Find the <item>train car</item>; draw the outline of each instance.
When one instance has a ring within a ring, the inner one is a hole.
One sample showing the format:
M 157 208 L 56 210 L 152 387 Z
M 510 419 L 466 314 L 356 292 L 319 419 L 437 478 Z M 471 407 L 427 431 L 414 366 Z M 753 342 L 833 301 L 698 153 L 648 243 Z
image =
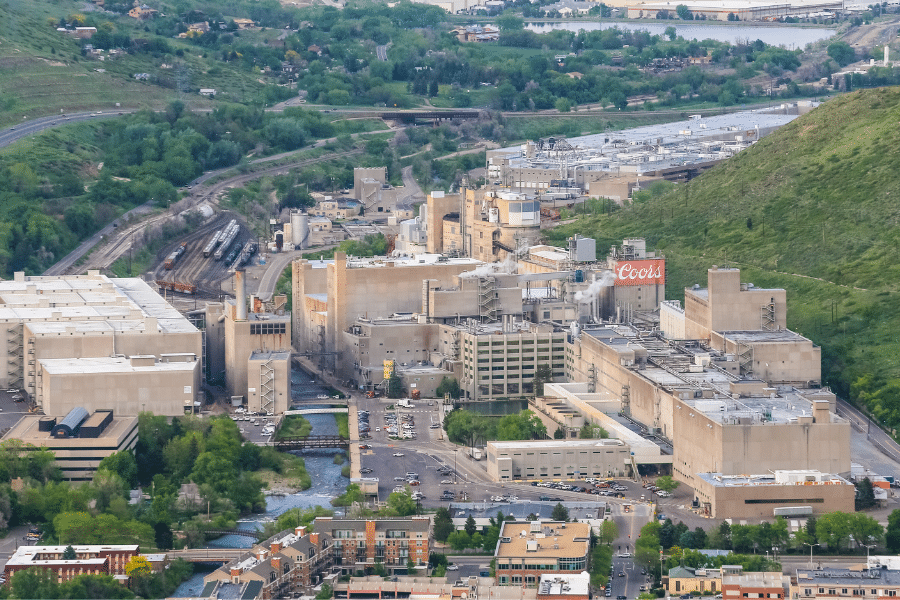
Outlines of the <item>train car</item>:
M 222 235 L 225 230 L 217 230 L 204 248 L 203 253 L 205 259 L 210 257 L 221 240 Z
M 234 219 L 226 230 L 219 247 L 216 251 L 214 255 L 215 260 L 219 261 L 224 257 L 228 255 L 229 250 L 237 237 L 240 230 L 240 227 Z
M 237 267 L 245 266 L 249 261 L 252 256 L 257 250 L 257 246 L 256 242 L 250 241 L 243 247 L 240 254 L 234 266 Z
M 182 243 L 180 246 L 167 257 L 164 263 L 164 268 L 167 270 L 171 270 L 180 259 L 186 251 L 186 243 Z
M 194 295 L 196 292 L 196 286 L 192 284 L 161 280 L 156 280 L 156 283 L 161 291 L 167 290 L 181 293 L 189 295 Z

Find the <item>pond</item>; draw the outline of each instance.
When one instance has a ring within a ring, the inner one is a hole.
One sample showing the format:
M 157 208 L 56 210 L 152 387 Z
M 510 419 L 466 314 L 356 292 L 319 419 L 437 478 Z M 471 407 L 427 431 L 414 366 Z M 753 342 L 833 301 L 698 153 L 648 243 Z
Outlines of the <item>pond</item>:
M 776 26 L 730 25 L 684 23 L 679 21 L 663 21 L 658 23 L 642 22 L 631 23 L 625 22 L 572 21 L 526 23 L 524 28 L 537 33 L 544 33 L 559 29 L 576 32 L 583 29 L 587 31 L 602 30 L 616 27 L 620 29 L 632 31 L 646 31 L 653 35 L 664 35 L 666 27 L 675 27 L 677 35 L 689 40 L 698 40 L 711 39 L 732 44 L 742 41 L 759 39 L 770 45 L 783 46 L 789 49 L 802 49 L 808 44 L 832 37 L 835 33 L 834 29 L 823 28 Z

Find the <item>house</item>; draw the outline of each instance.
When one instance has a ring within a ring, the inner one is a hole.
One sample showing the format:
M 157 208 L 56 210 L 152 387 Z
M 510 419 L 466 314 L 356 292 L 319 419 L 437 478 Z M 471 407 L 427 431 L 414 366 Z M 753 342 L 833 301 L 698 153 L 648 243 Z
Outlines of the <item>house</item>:
M 217 91 L 213 88 L 202 88 L 199 90 L 199 94 L 203 96 L 210 97 L 215 97 Z
M 97 31 L 97 27 L 76 27 L 74 31 L 75 37 L 79 39 L 90 39 Z
M 158 13 L 157 9 L 150 8 L 147 4 L 142 4 L 141 6 L 132 8 L 128 13 L 129 16 L 136 19 L 145 20 L 155 17 Z
M 313 44 L 308 47 L 307 51 L 313 53 L 314 53 L 319 56 L 323 55 L 322 54 L 322 49 L 317 45 Z
M 141 81 L 148 81 L 150 78 L 150 74 L 146 73 L 136 73 L 132 75 L 134 79 Z
M 253 20 L 245 18 L 237 18 L 232 20 L 237 26 L 239 30 L 247 29 L 255 26 L 255 22 Z

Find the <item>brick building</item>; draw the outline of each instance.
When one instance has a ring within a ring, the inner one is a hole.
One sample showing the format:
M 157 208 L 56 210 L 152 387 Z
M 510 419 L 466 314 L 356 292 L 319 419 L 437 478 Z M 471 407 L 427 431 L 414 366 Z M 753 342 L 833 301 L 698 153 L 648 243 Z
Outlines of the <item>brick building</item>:
M 59 583 L 67 581 L 81 574 L 125 576 L 125 567 L 131 558 L 140 553 L 138 545 L 110 545 L 72 546 L 77 556 L 73 559 L 64 559 L 63 554 L 68 546 L 20 546 L 6 564 L 5 573 L 7 582 L 15 572 L 33 567 L 38 567 L 55 571 Z
M 429 517 L 419 517 L 386 519 L 336 519 L 332 517 L 318 517 L 313 527 L 317 530 L 333 537 L 332 559 L 335 570 L 340 569 L 343 574 L 348 574 L 381 564 L 390 572 L 397 570 L 406 571 L 409 560 L 418 565 L 427 564 L 431 545 L 431 522 Z
M 318 584 L 330 569 L 332 538 L 326 533 L 307 533 L 307 528 L 301 526 L 292 530 L 284 531 L 253 547 L 249 552 L 233 562 L 225 565 L 204 577 L 205 589 L 209 588 L 210 595 L 214 592 L 220 597 L 251 597 L 263 600 L 288 597 L 305 588 L 310 588 Z
M 543 522 L 515 522 L 507 521 L 502 526 L 498 543 L 495 551 L 496 567 L 496 577 L 498 585 L 510 585 L 524 587 L 536 587 L 542 575 L 549 574 L 577 574 L 586 570 L 587 566 L 590 542 L 590 525 L 585 523 Z
M 778 572 L 749 572 L 741 574 L 723 575 L 721 588 L 723 600 L 736 600 L 746 598 L 761 598 L 781 600 L 789 597 L 790 583 L 790 577 Z

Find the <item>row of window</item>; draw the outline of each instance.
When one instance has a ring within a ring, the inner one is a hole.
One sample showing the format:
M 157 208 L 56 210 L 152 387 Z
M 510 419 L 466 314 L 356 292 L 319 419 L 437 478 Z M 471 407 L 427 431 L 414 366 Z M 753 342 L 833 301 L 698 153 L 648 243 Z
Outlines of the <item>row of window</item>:
M 250 328 L 250 334 L 253 335 L 282 334 L 286 334 L 286 323 L 251 323 Z
M 524 565 L 520 564 L 510 564 L 500 563 L 496 565 L 496 570 L 520 570 L 549 571 L 556 570 L 557 566 L 554 564 L 546 564 L 540 565 L 528 564 Z
M 840 588 L 841 590 L 840 594 L 845 595 L 862 596 L 866 596 L 866 588 Z M 825 587 L 818 587 L 818 594 L 837 595 L 837 588 L 828 588 L 827 592 Z M 881 589 L 881 596 L 892 597 L 896 597 L 898 590 Z M 869 596 L 879 596 L 879 590 L 871 587 Z M 804 588 L 804 596 L 812 596 L 813 592 L 812 588 Z

